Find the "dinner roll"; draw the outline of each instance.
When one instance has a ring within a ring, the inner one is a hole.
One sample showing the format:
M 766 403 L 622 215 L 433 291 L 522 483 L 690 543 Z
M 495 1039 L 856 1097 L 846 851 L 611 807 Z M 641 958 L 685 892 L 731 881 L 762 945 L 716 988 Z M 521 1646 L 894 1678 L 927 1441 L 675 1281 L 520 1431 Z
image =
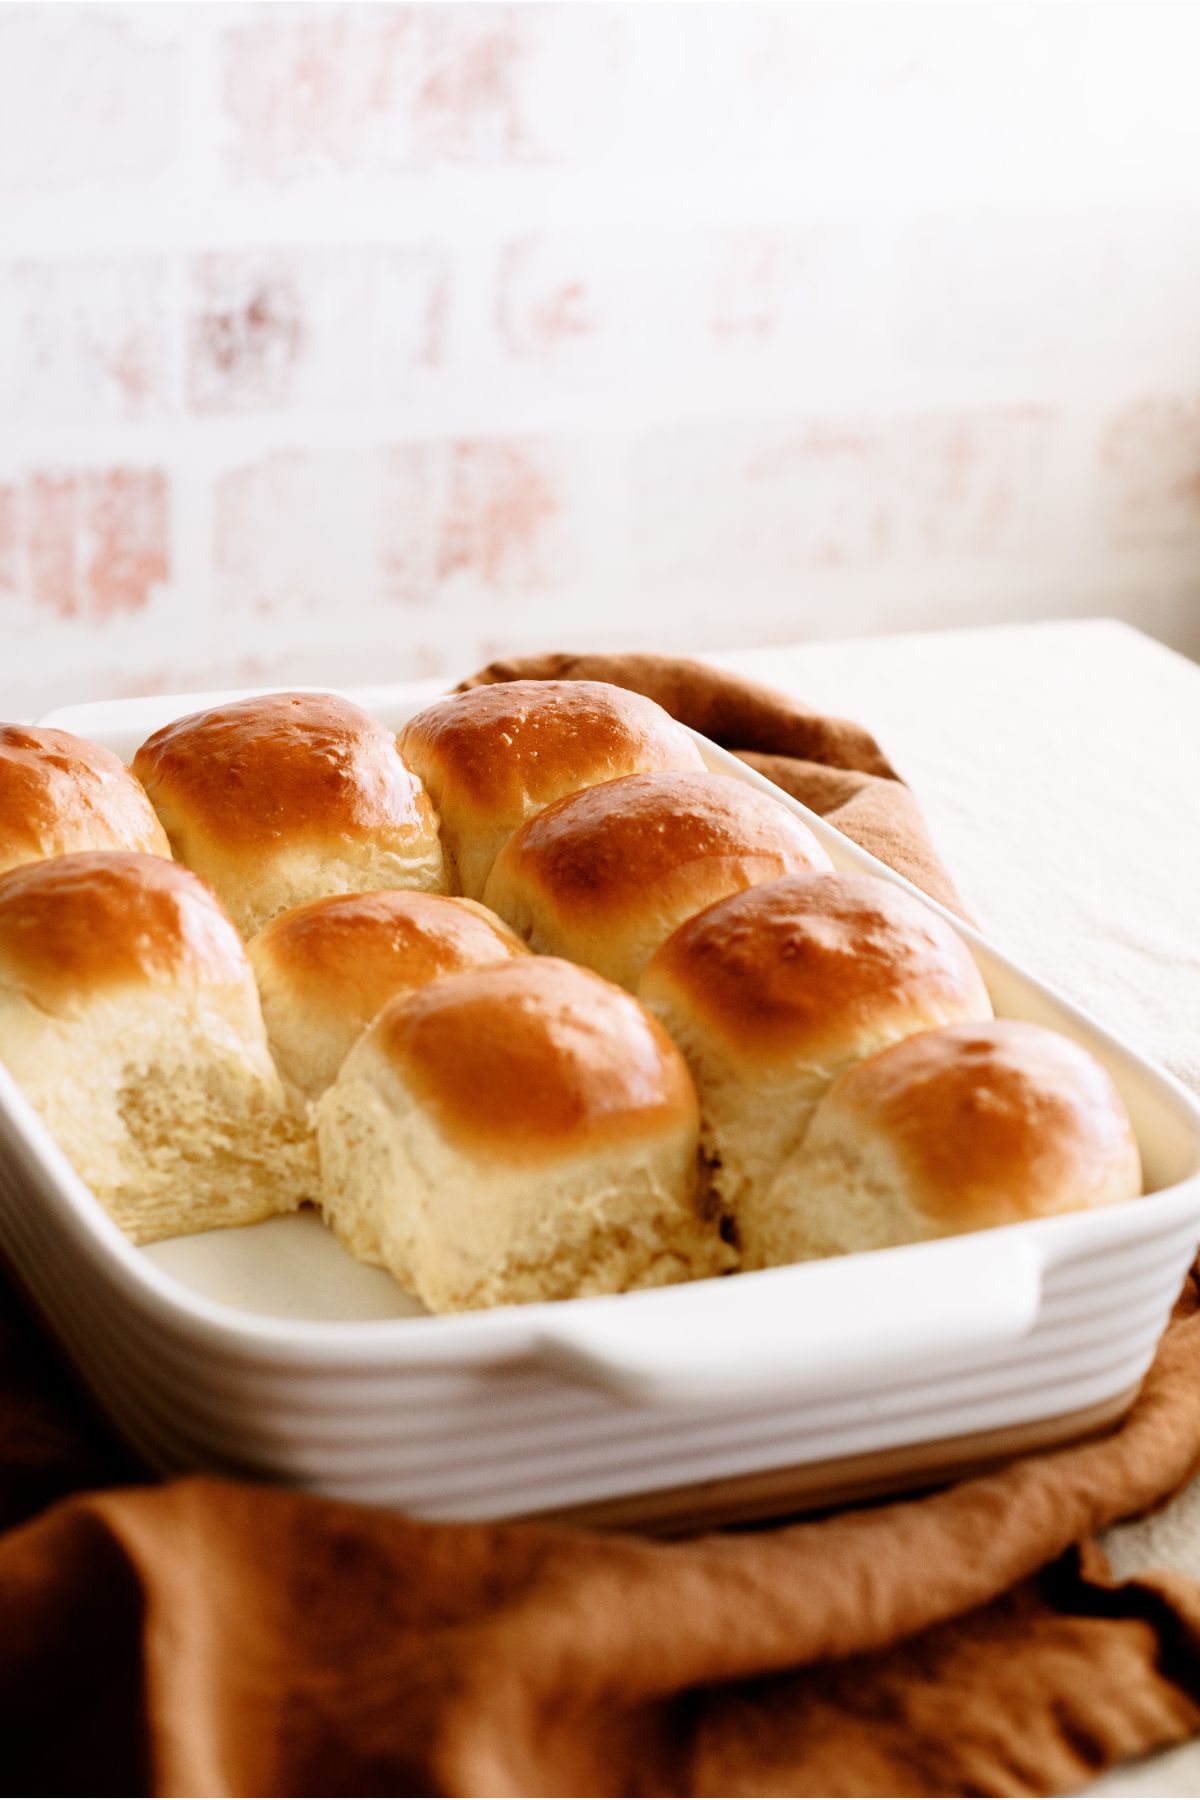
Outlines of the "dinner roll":
M 280 915 L 250 941 L 248 951 L 258 983 L 269 1040 L 278 1068 L 308 1098 L 315 1098 L 332 1082 L 347 1052 L 387 1000 L 410 993 L 438 978 L 525 954 L 525 948 L 504 923 L 475 902 L 410 891 L 394 890 L 318 900 Z
M 190 871 L 160 856 L 94 851 L 28 864 L 0 875 L 0 1056 L 76 1169 L 119 1225 L 138 1242 L 256 1220 L 295 1208 L 315 1186 L 315 1158 L 302 1115 L 289 1106 L 270 1056 L 251 969 L 238 934 L 210 889 Z
M 1142 1192 L 1139 1154 L 1129 1117 L 1110 1077 L 1096 1059 L 1074 1041 L 1037 1025 L 1009 1020 L 938 1027 L 895 1044 L 842 1075 L 818 1105 L 800 1152 L 781 1167 L 761 1210 L 753 1240 L 743 1244 L 743 1263 L 755 1267 L 928 1239 L 1114 1203 Z
M 503 847 L 488 881 L 484 899 L 534 950 L 570 958 L 631 989 L 654 951 L 686 919 L 727 894 L 794 872 L 833 869 L 829 858 L 808 827 L 771 796 L 733 777 L 703 773 L 661 773 L 628 777 L 562 799 L 526 823 Z
M 45 858 L 89 850 L 124 850 L 171 856 L 167 838 L 142 787 L 114 754 L 94 743 L 60 730 L 5 723 L 0 726 L 0 871 Z
M 176 856 L 211 881 L 240 930 L 248 936 L 289 907 L 327 895 L 395 887 L 442 891 L 446 882 L 435 813 L 420 783 L 399 754 L 392 733 L 352 703 L 331 694 L 279 693 L 222 705 L 177 720 L 150 736 L 132 763 L 164 825 Z
M 516 681 L 485 686 L 439 700 L 412 719 L 400 736 L 402 752 L 424 782 L 438 811 L 453 885 L 464 894 L 480 899 L 495 857 L 508 837 L 528 818 L 565 795 L 639 771 L 703 770 L 704 762 L 692 736 L 655 702 L 629 690 L 595 681 Z
M 666 1027 L 686 1057 L 700 1096 L 705 1154 L 712 1160 L 714 1187 L 748 1241 L 758 1235 L 756 1214 L 772 1171 L 800 1145 L 818 1099 L 841 1072 L 894 1042 L 937 1025 L 991 1017 L 989 996 L 970 953 L 951 925 L 900 886 L 864 874 L 828 873 L 794 875 L 732 895 L 687 921 L 660 948 L 642 975 L 638 995 Z
M 436 1312 L 619 1291 L 715 1274 L 733 1261 L 699 1198 L 697 1101 L 685 1063 L 662 1029 L 629 995 L 559 959 L 528 958 L 444 979 L 387 1006 L 345 1059 L 339 1077 L 317 1104 L 324 1213 L 354 1255 L 389 1268 L 407 1290 Z

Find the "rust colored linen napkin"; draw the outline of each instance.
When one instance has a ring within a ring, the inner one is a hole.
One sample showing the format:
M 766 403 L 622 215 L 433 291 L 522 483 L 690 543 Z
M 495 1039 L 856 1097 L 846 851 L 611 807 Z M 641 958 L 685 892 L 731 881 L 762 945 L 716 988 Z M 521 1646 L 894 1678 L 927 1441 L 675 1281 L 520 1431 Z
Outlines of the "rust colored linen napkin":
M 936 1795 L 1065 1793 L 1114 1762 L 1200 1731 L 1200 1585 L 1168 1572 L 1115 1584 L 1095 1539 L 1105 1525 L 1159 1506 L 1200 1467 L 1200 1304 L 1189 1282 L 1134 1410 L 1106 1438 L 1026 1458 L 931 1495 L 785 1525 L 669 1543 L 534 1524 L 444 1526 L 213 1478 L 154 1483 L 132 1468 L 82 1402 L 11 1291 L 0 1297 L 0 1761 L 6 1792 L 197 1795 L 326 1794 Z M 545 658 L 491 668 L 486 676 L 572 673 L 626 681 L 743 754 L 933 892 L 953 899 L 907 793 L 867 734 L 697 665 L 641 658 Z
M 804 709 L 771 689 L 692 660 L 648 654 L 609 655 L 553 653 L 495 662 L 459 685 L 461 689 L 516 679 L 580 679 L 610 682 L 648 695 L 681 721 L 728 749 L 938 900 L 962 914 L 963 910 L 951 881 L 932 846 L 918 805 L 869 733 L 857 724 Z

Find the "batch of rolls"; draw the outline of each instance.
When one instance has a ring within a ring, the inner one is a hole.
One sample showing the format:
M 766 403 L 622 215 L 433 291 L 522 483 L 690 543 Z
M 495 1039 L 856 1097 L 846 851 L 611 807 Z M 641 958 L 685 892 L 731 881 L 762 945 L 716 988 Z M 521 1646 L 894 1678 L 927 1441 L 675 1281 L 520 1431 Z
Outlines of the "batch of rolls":
M 314 1204 L 351 1254 L 388 1271 L 433 1312 L 628 1290 L 912 1241 L 1122 1200 L 1142 1190 L 1131 1122 L 1106 1071 L 1077 1043 L 1034 1025 L 996 1019 L 972 955 L 943 918 L 895 883 L 837 871 L 804 821 L 762 787 L 708 771 L 692 736 L 648 698 L 598 682 L 508 682 L 438 699 L 396 735 L 335 695 L 285 692 L 216 706 L 155 731 L 126 768 L 111 752 L 61 731 L 9 725 L 0 735 L 0 1055 L 75 1169 L 137 1242 L 249 1223 Z

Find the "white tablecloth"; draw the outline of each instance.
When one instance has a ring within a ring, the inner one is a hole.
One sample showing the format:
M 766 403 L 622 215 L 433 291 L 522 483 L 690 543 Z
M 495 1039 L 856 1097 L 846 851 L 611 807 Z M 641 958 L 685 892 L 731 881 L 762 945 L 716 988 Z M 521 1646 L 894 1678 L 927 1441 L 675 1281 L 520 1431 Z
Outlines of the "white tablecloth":
M 966 903 L 988 936 L 1200 1092 L 1200 667 L 1123 624 L 1098 621 L 912 635 L 721 654 L 709 659 L 865 724 L 918 795 L 940 851 Z M 1166 1562 L 1200 1578 L 1200 1482 L 1155 1519 L 1109 1533 L 1108 1550 L 1120 1573 Z M 1200 1739 L 1178 1750 L 1120 1770 L 1088 1790 L 1092 1794 L 1200 1795 Z

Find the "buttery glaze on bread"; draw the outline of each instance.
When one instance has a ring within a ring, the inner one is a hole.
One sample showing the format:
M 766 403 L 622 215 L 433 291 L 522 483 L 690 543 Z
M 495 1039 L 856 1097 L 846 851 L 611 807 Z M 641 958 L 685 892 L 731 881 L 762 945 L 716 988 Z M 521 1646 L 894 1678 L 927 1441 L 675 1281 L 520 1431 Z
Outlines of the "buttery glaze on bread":
M 832 870 L 832 863 L 810 830 L 775 799 L 731 777 L 706 773 L 639 774 L 571 795 L 532 818 L 503 847 L 488 882 L 484 899 L 536 951 L 568 957 L 631 989 L 654 951 L 685 919 L 731 893 L 794 872 Z
M 752 1251 L 759 1234 L 759 1214 L 773 1170 L 800 1145 L 817 1101 L 841 1072 L 892 1043 L 937 1025 L 990 1018 L 990 1000 L 971 954 L 950 924 L 916 898 L 890 882 L 855 873 L 797 874 L 732 895 L 685 922 L 656 953 L 642 975 L 638 995 L 680 1045 L 696 1081 L 715 1188 L 736 1222 L 739 1240 Z
M 1129 1116 L 1110 1077 L 1094 1056 L 1070 1039 L 1035 1024 L 998 1018 L 988 1023 L 953 1025 L 921 1033 L 881 1052 L 842 1075 L 817 1106 L 801 1151 L 781 1168 L 764 1203 L 762 1228 L 745 1261 L 753 1267 L 934 1238 L 1120 1202 L 1143 1191 L 1139 1154 Z
M 391 888 L 445 889 L 444 866 L 434 810 L 418 778 L 404 762 L 389 731 L 352 703 L 330 694 L 280 693 L 223 705 L 179 719 L 150 736 L 132 763 L 159 815 L 177 857 L 212 882 L 241 931 L 248 936 L 288 908 L 325 895 Z
M 288 1104 L 268 1049 L 252 972 L 236 930 L 207 885 L 187 869 L 159 856 L 95 851 L 28 864 L 0 875 L 0 1056 L 75 1167 L 119 1225 L 139 1241 L 257 1220 L 296 1207 L 315 1185 L 315 1165 L 305 1123 Z
M 315 1099 L 333 1080 L 346 1054 L 386 1001 L 409 994 L 439 978 L 525 955 L 525 947 L 503 922 L 474 901 L 411 891 L 392 890 L 316 900 L 279 916 L 252 939 L 247 948 L 257 978 L 269 1040 L 279 1069 L 303 1094 Z
M 717 1273 L 733 1260 L 699 1197 L 697 1100 L 685 1064 L 665 1032 L 629 995 L 568 962 L 532 957 L 445 979 L 386 1007 L 351 1052 L 317 1109 L 326 1218 L 355 1255 L 389 1268 L 407 1289 L 435 1312 L 622 1290 Z
M 0 871 L 41 859 L 91 850 L 122 850 L 170 857 L 170 849 L 164 832 L 142 787 L 114 754 L 97 744 L 56 729 L 5 723 L 0 726 Z
M 400 734 L 401 751 L 424 782 L 437 809 L 454 886 L 464 894 L 481 899 L 490 869 L 506 839 L 528 818 L 568 794 L 636 772 L 704 769 L 703 758 L 690 734 L 653 701 L 632 691 L 594 681 L 516 681 L 486 686 L 441 699 L 415 716 Z

